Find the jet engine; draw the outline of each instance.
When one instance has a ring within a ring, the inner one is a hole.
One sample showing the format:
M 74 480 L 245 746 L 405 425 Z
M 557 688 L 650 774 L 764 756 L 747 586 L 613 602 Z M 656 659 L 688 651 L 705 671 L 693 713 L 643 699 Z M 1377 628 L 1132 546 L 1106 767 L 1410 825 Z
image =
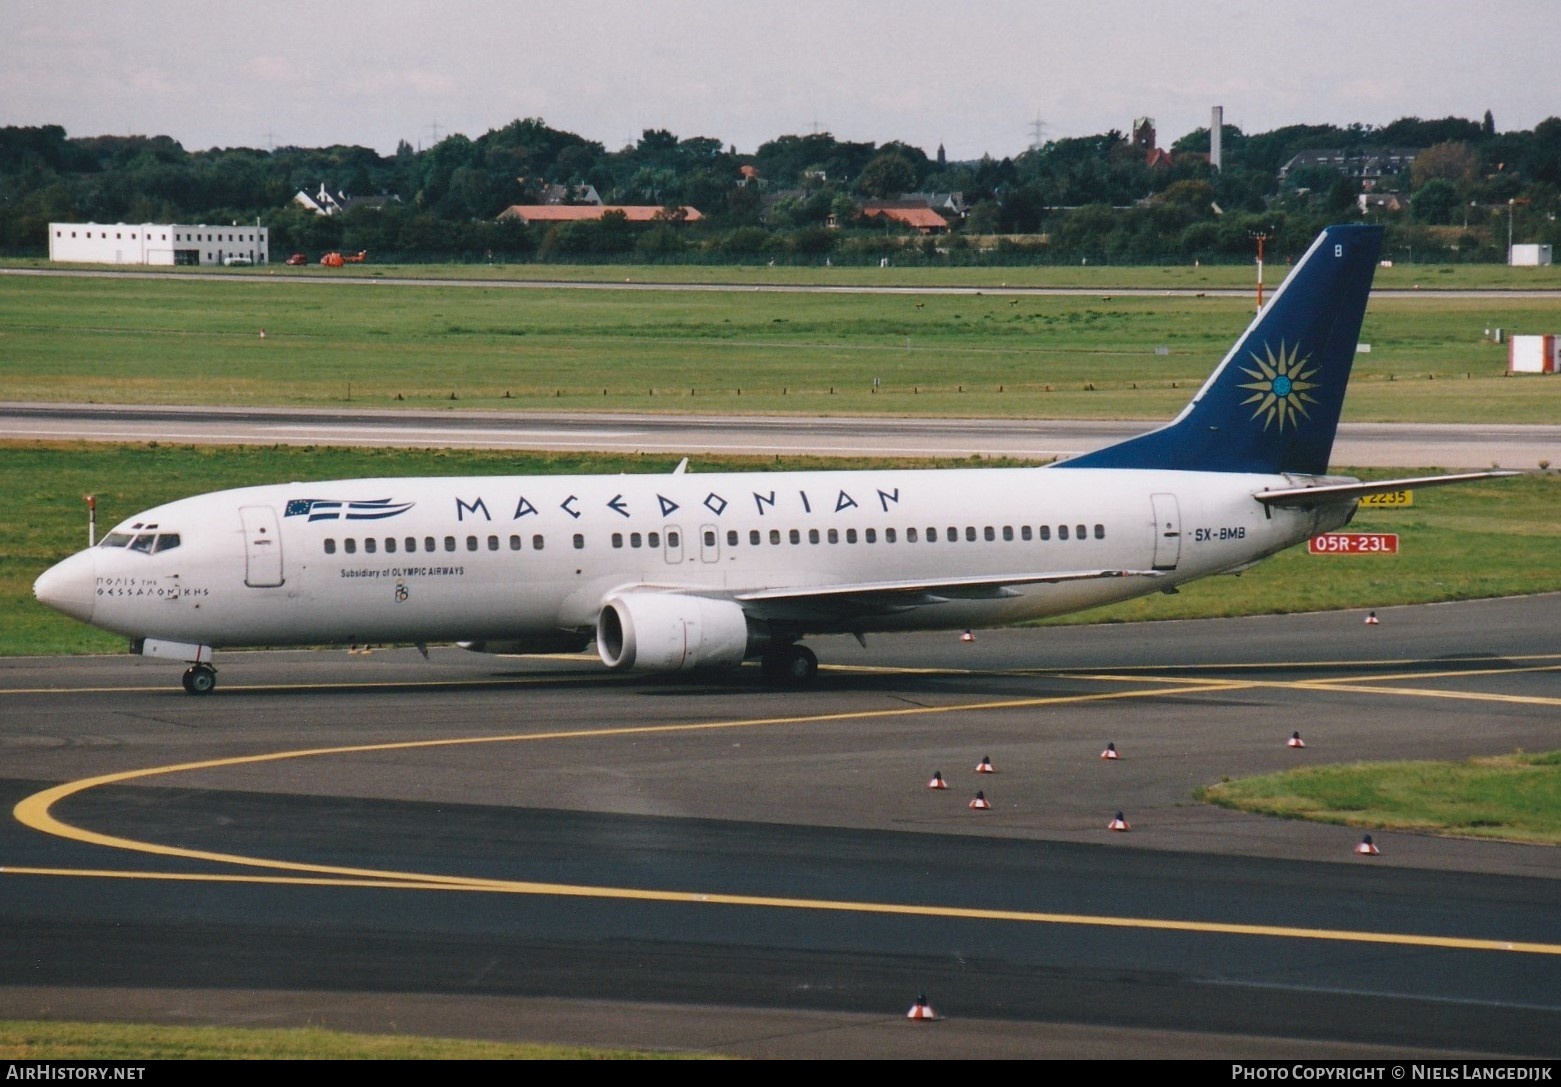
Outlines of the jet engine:
M 748 622 L 740 606 L 730 601 L 667 593 L 634 592 L 611 596 L 605 601 L 597 620 L 596 639 L 600 659 L 611 669 L 662 672 L 686 671 L 698 668 L 736 667 L 748 656 L 750 641 Z

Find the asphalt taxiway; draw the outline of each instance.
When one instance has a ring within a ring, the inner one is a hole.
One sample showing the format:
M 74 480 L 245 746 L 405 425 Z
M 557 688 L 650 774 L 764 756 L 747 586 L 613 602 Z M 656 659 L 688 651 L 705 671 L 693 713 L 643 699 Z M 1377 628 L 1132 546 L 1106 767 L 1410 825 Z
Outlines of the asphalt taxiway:
M 174 665 L 132 657 L 0 660 L 0 789 L 13 816 L 0 827 L 0 1016 L 286 1026 L 672 1049 L 753 1057 L 1557 1057 L 1561 1012 L 1561 851 L 1548 847 L 1377 831 L 1377 856 L 1357 853 L 1364 829 L 1249 816 L 1194 801 L 1197 787 L 1294 766 L 1402 758 L 1451 759 L 1556 748 L 1561 666 L 1556 595 L 1377 611 L 1247 619 L 978 631 L 969 643 L 952 634 L 814 640 L 824 667 L 812 689 L 776 692 L 756 675 L 675 679 L 612 676 L 590 657 L 490 658 L 450 648 L 223 654 L 214 695 L 185 696 Z M 906 1017 L 921 994 L 939 1017 L 930 1023 Z

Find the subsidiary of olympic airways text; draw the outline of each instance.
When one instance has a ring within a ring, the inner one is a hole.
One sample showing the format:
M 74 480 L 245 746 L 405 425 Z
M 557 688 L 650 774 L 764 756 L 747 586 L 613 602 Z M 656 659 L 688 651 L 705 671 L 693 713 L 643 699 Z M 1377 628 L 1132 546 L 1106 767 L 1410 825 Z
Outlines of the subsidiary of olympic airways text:
M 1371 1065 L 1333 1065 L 1323 1064 L 1261 1065 L 1236 1063 L 1231 1066 L 1233 1080 L 1278 1081 L 1499 1081 L 1552 1082 L 1554 1068 L 1548 1065 L 1451 1064 L 1447 1065 L 1399 1064 Z

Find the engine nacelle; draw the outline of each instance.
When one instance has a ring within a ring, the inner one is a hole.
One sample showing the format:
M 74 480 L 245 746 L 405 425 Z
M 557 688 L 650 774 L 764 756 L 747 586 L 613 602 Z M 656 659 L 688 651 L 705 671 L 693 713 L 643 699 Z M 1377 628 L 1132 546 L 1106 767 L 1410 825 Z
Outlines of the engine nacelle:
M 740 606 L 730 601 L 658 592 L 631 592 L 607 598 L 597 620 L 596 643 L 601 660 L 611 669 L 671 672 L 705 668 L 736 667 L 748 656 L 750 640 L 748 622 Z
M 474 652 L 498 655 L 518 655 L 564 653 L 573 653 L 583 651 L 590 644 L 590 635 L 562 631 L 555 634 L 530 636 L 519 639 L 492 639 L 456 642 L 459 648 Z

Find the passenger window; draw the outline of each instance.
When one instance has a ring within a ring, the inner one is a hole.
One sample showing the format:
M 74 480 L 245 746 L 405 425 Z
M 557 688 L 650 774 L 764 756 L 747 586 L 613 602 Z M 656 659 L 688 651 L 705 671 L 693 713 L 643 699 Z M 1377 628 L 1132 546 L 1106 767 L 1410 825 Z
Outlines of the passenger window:
M 660 536 L 659 532 L 651 532 L 647 534 L 647 547 L 653 549 L 659 549 L 661 545 Z M 713 536 L 711 542 L 713 546 Z
M 885 528 L 884 537 L 886 542 L 892 544 L 897 541 L 897 531 L 894 527 Z
M 794 528 L 789 530 L 788 537 L 790 543 L 794 545 L 801 542 L 800 530 Z
M 532 539 L 533 549 L 539 551 L 543 549 L 544 545 L 544 537 L 540 534 L 535 534 Z
M 1094 537 L 1097 539 L 1104 539 L 1105 535 L 1105 530 L 1103 524 L 1096 524 L 1094 527 Z
M 474 536 L 468 536 L 466 539 L 466 550 L 475 552 L 479 546 L 478 538 Z
M 1014 534 L 1012 526 L 1006 526 L 1005 524 L 1002 531 L 1004 541 L 1011 542 L 1014 538 Z
M 676 549 L 680 546 L 680 534 L 676 531 L 669 531 L 667 535 L 667 547 Z
M 995 531 L 993 526 L 985 526 L 983 533 L 984 540 L 987 542 L 994 542 L 996 538 Z
M 427 552 L 434 552 L 436 549 L 436 539 L 431 536 L 424 537 L 424 550 Z
M 854 528 L 848 528 L 846 531 L 846 542 L 849 544 L 853 544 L 857 543 L 857 530 Z
M 820 535 L 819 530 L 815 528 L 808 529 L 808 537 L 809 543 L 815 545 L 820 542 Z
M 1069 539 L 1069 529 L 1067 525 L 1060 525 L 1058 528 L 1058 536 L 1059 540 L 1065 540 Z
M 1043 525 L 1038 528 L 1039 534 L 1039 538 L 1043 541 L 1048 541 L 1051 537 L 1051 533 L 1050 526 Z
M 926 542 L 937 542 L 938 538 L 937 530 L 935 527 L 929 526 L 926 531 Z
M 585 548 L 585 542 L 583 534 L 577 533 L 573 535 L 573 547 L 578 550 Z
M 611 544 L 614 549 L 621 549 L 624 545 L 624 538 L 622 533 L 614 532 L 611 537 Z
M 395 553 L 397 550 L 397 540 L 393 537 L 385 538 L 384 545 L 385 553 Z
M 974 542 L 977 537 L 975 526 L 966 526 L 966 538 L 967 542 Z
M 918 530 L 914 527 L 910 527 L 907 529 L 906 538 L 908 543 L 914 543 L 918 542 Z
M 737 530 L 727 530 L 727 547 L 733 547 L 737 546 L 739 540 L 739 536 Z
M 376 553 L 377 549 L 377 542 L 374 538 L 370 537 L 365 539 L 364 544 L 364 549 L 365 553 L 370 554 Z
M 348 554 L 352 554 L 356 553 L 356 541 L 352 538 L 347 538 L 343 541 L 344 547 L 344 551 Z
M 769 541 L 771 545 L 779 545 L 781 542 L 781 532 L 777 529 L 771 529 L 769 532 Z
M 1030 541 L 1032 538 L 1032 530 L 1029 525 L 1025 525 L 1020 528 L 1021 538 L 1024 541 Z
M 512 551 L 520 551 L 522 548 L 522 538 L 517 534 L 513 534 L 509 536 L 509 549 Z M 621 543 L 621 537 L 617 537 L 618 542 L 613 545 L 618 547 Z
M 717 540 L 715 530 L 711 529 L 705 529 L 703 535 L 703 546 L 710 548 L 715 547 Z
M 642 547 L 643 543 L 643 538 L 640 532 L 631 532 L 629 539 L 631 548 L 638 549 Z
M 496 535 L 491 535 L 487 537 L 487 547 L 489 551 L 498 551 L 500 546 L 499 539 Z
M 417 541 L 415 537 L 409 536 L 404 539 L 404 550 L 408 553 L 415 553 L 417 550 Z
M 456 540 L 454 536 L 446 536 L 444 539 L 444 550 L 447 552 L 454 552 L 456 549 Z
M 324 550 L 326 554 L 334 554 L 336 551 L 336 541 L 332 538 L 325 538 L 323 542 L 324 546 Z
M 870 544 L 875 543 L 877 538 L 876 529 L 873 528 L 864 529 L 864 536 L 865 542 Z
M 758 546 L 761 542 L 761 536 L 759 530 L 750 530 L 749 537 L 750 545 Z
M 1078 524 L 1076 527 L 1076 538 L 1079 540 L 1084 540 L 1088 538 L 1087 526 L 1083 524 Z
M 837 529 L 831 528 L 827 530 L 827 539 L 830 544 L 838 544 L 839 540 L 839 534 Z

